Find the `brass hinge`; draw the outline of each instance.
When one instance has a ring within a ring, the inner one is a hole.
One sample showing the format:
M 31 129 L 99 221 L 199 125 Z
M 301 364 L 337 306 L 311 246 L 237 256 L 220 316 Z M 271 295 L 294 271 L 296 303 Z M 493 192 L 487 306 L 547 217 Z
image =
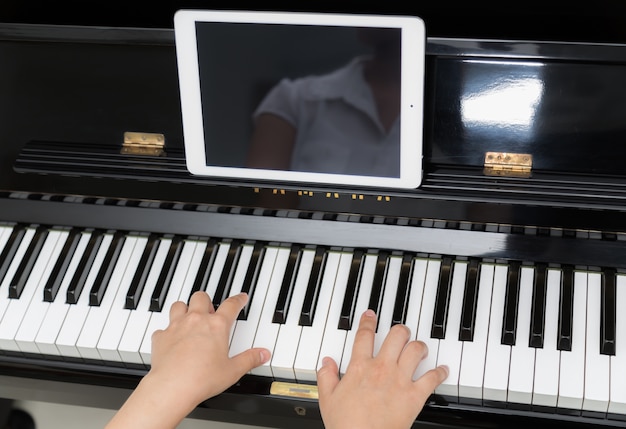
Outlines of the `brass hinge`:
M 484 169 L 484 174 L 492 176 L 523 177 L 530 177 L 532 166 L 532 155 L 528 154 L 522 154 L 502 152 L 488 152 L 485 154 Z
M 164 148 L 165 144 L 165 139 L 163 134 L 155 133 L 133 132 L 124 132 L 124 140 L 121 151 L 121 154 L 143 155 L 154 156 L 161 156 L 165 154 Z

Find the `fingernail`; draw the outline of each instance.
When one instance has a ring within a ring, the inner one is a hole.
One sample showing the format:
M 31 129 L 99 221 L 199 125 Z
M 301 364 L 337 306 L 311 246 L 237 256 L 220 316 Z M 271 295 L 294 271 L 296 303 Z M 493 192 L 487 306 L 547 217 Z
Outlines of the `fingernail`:
M 375 312 L 371 309 L 369 309 L 365 311 L 364 316 L 369 317 L 374 317 L 376 316 Z
M 322 361 L 322 366 L 326 366 L 330 364 L 331 362 L 331 358 L 329 357 L 324 357 Z
M 260 351 L 260 356 L 262 364 L 263 363 L 265 363 L 269 361 L 271 355 L 269 351 L 264 349 Z

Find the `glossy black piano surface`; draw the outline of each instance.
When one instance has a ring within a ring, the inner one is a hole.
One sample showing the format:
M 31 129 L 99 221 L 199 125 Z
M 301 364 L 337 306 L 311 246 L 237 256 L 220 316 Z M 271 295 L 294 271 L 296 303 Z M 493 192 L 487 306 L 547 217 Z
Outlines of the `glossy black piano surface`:
M 261 244 L 290 255 L 292 244 L 350 255 L 363 251 L 373 260 L 380 254 L 399 263 L 401 258 L 444 266 L 442 273 L 462 265 L 476 287 L 477 272 L 500 266 L 509 270 L 509 281 L 501 284 L 506 294 L 503 328 L 514 335 L 516 300 L 531 288 L 533 305 L 542 305 L 551 286 L 545 279 L 559 272 L 561 297 L 557 312 L 568 311 L 564 301 L 573 300 L 575 273 L 584 273 L 587 290 L 601 290 L 597 324 L 601 324 L 599 361 L 604 365 L 626 339 L 626 327 L 618 323 L 617 290 L 624 289 L 622 272 L 626 267 L 626 170 L 623 165 L 626 130 L 626 46 L 613 31 L 618 25 L 617 13 L 602 27 L 581 31 L 582 16 L 565 15 L 562 33 L 538 25 L 529 29 L 518 16 L 507 26 L 502 20 L 490 23 L 482 9 L 457 11 L 446 24 L 443 10 L 370 10 L 423 15 L 428 27 L 425 128 L 424 185 L 418 190 L 398 191 L 198 179 L 185 172 L 173 35 L 167 7 L 147 18 L 131 5 L 124 16 L 110 6 L 99 16 L 45 14 L 46 7 L 31 15 L 14 6 L 0 28 L 0 142 L 0 256 L 0 271 L 10 271 L 9 235 L 42 227 L 44 232 L 81 228 L 82 233 L 118 232 L 128 240 L 187 241 L 210 248 L 212 236 L 228 250 Z M 35 353 L 25 346 L 12 350 L 6 346 L 0 358 L 0 397 L 38 398 L 76 404 L 117 408 L 145 370 L 145 365 L 117 361 Z M 536 422 L 561 427 L 623 427 L 626 414 L 455 398 L 435 394 L 415 427 L 525 427 Z M 275 427 L 322 427 L 316 401 L 269 395 L 270 376 L 250 375 L 224 394 L 207 402 L 193 413 L 196 417 Z M 531 177 L 487 176 L 483 170 L 484 155 L 490 150 L 533 154 Z M 120 154 L 123 131 L 162 132 L 166 137 L 166 157 Z M 448 300 L 438 300 L 431 312 L 445 325 Z M 406 321 L 407 305 L 395 305 L 391 321 Z M 559 315 L 559 350 L 567 350 L 567 336 Z M 453 281 L 437 286 L 445 298 L 454 294 Z M 512 280 L 534 271 L 536 279 L 520 286 Z M 483 25 L 461 25 L 463 12 Z M 538 318 L 526 333 L 542 335 Z M 537 22 L 553 22 L 557 17 L 544 13 Z

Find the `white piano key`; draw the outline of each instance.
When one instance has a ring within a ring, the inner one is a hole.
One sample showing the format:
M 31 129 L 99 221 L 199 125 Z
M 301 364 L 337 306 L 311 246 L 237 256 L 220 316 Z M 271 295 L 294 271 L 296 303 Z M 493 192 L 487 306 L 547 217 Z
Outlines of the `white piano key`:
M 125 295 L 132 280 L 134 269 L 128 269 L 129 263 L 132 262 L 134 268 L 138 264 L 143 249 L 136 249 L 136 245 L 139 240 L 137 237 L 127 237 L 125 241 L 106 290 L 99 306 L 90 306 L 88 314 L 83 323 L 83 326 L 76 342 L 76 347 L 83 358 L 90 359 L 102 359 L 97 349 L 97 344 L 102 334 L 107 317 L 116 298 L 120 294 Z M 142 240 L 139 247 L 145 242 Z M 82 293 L 89 292 L 89 289 Z
M 9 286 L 15 273 L 16 272 L 23 257 L 35 233 L 35 228 L 26 228 L 23 238 L 17 249 L 13 259 L 8 268 L 4 278 L 0 284 L 0 320 L 2 319 L 10 301 L 8 298 L 9 290 Z
M 277 300 L 285 273 L 291 249 L 289 248 L 280 248 L 277 253 L 274 268 L 266 296 L 266 302 L 262 309 L 255 335 L 253 340 L 252 347 L 262 347 L 274 351 L 280 325 L 272 322 L 274 311 L 274 307 Z M 262 365 L 251 370 L 252 374 L 270 377 L 274 376 L 273 375 L 269 361 Z
M 492 295 L 495 267 L 493 264 L 481 264 L 478 291 L 473 340 L 471 341 L 466 341 L 463 345 L 461 361 L 461 367 L 459 375 L 459 396 L 465 398 L 482 399 L 482 392 L 486 358 Z
M 232 279 L 230 291 L 227 297 L 233 296 L 241 292 L 247 271 L 251 262 L 252 257 L 254 249 L 254 244 L 245 243 L 241 245 L 240 255 L 237 262 L 237 266 L 234 274 Z
M 274 351 L 271 358 L 271 368 L 275 378 L 280 379 L 295 380 L 296 378 L 293 368 L 302 329 L 298 322 L 304 299 L 314 260 L 315 251 L 311 249 L 305 249 L 302 254 L 300 265 L 296 277 L 291 303 L 289 307 L 285 323 L 280 327 Z
M 382 299 L 382 303 L 380 307 L 380 314 L 378 314 L 378 326 L 374 343 L 374 355 L 378 354 L 379 350 L 391 327 L 396 296 L 397 295 L 398 283 L 400 275 L 402 260 L 402 256 L 390 256 L 388 260 L 384 286 L 384 293 Z
M 506 266 L 496 265 L 494 275 L 494 277 L 487 345 L 486 360 L 484 368 L 483 399 L 489 401 L 498 401 L 505 402 L 507 399 L 508 377 L 511 351 L 511 346 L 501 344 L 501 340 L 504 312 L 506 292 L 507 274 L 508 270 Z
M 82 232 L 81 237 L 65 274 L 54 301 L 51 302 L 47 312 L 35 339 L 35 343 L 40 353 L 52 355 L 61 355 L 55 344 L 67 313 L 72 305 L 66 302 L 66 294 L 74 273 L 86 248 L 91 235 L 91 232 Z
M 51 303 L 43 300 L 43 295 L 41 291 L 48 280 L 65 242 L 68 236 L 68 231 L 60 231 L 54 248 L 50 256 L 49 261 L 33 293 L 34 294 L 24 314 L 23 319 L 15 336 L 15 341 L 20 350 L 27 353 L 40 353 L 35 343 L 35 339 L 49 308 Z M 50 240 L 53 233 L 52 231 L 47 239 Z
M 610 357 L 610 399 L 608 409 L 608 413 L 626 414 L 626 310 L 626 279 L 626 275 L 618 274 L 616 280 L 616 308 L 619 309 L 616 313 L 616 348 L 615 355 Z
M 209 243 L 203 240 L 199 241 L 188 241 L 188 245 L 193 247 L 191 259 L 183 264 L 181 264 L 179 260 L 174 277 L 172 277 L 172 284 L 169 291 L 163 306 L 163 311 L 169 314 L 169 308 L 177 299 L 187 304 L 188 304 L 191 297 L 194 283 L 199 273 L 202 262 L 202 257 Z M 167 301 L 167 297 L 171 296 L 171 291 L 174 287 L 174 279 L 183 279 L 182 284 L 177 293 L 178 299 L 175 295 L 173 301 Z M 182 271 L 179 275 L 178 271 L 183 269 L 183 266 L 186 271 Z M 169 307 L 165 307 L 167 303 Z
M 22 324 L 26 330 L 28 325 L 37 323 L 35 321 L 23 320 L 27 310 L 37 291 L 40 281 L 47 273 L 48 276 L 54 263 L 53 253 L 56 245 L 61 234 L 60 231 L 50 231 L 39 253 L 19 299 L 9 299 L 8 305 L 0 323 L 0 349 L 7 350 L 18 351 L 21 349 L 15 339 L 15 337 Z M 44 299 L 40 296 L 41 302 Z
M 439 339 L 431 337 L 432 324 L 437 293 L 438 283 L 441 267 L 441 260 L 429 260 L 426 275 L 420 317 L 416 338 L 424 342 L 428 348 L 428 355 L 422 360 L 417 369 L 414 378 L 418 378 L 428 371 L 436 367 L 439 344 Z
M 411 330 L 411 339 L 416 340 L 422 304 L 423 293 L 424 289 L 428 264 L 427 259 L 421 258 L 414 258 L 413 263 L 410 284 L 410 288 L 407 309 L 405 325 Z
M 522 267 L 520 271 L 520 279 L 519 298 L 517 316 L 517 325 L 515 345 L 511 347 L 511 357 L 509 375 L 508 402 L 524 404 L 530 404 L 532 400 L 535 360 L 535 348 L 529 346 L 533 287 L 534 269 L 529 267 Z
M 89 293 L 104 259 L 109 246 L 112 242 L 113 234 L 108 233 L 104 234 L 102 242 L 87 276 L 85 284 L 77 302 L 70 306 L 58 335 L 55 343 L 61 355 L 74 358 L 80 358 L 82 357 L 76 346 L 77 341 L 89 312 Z
M 351 328 L 346 335 L 346 339 L 341 361 L 339 365 L 341 375 L 345 373 L 350 362 L 354 340 L 361 316 L 368 308 L 375 270 L 376 266 L 377 256 L 367 253 L 362 263 L 363 263 L 363 268 L 361 273 L 360 282 L 357 292 L 356 302 L 354 312 L 354 320 L 352 321 Z
M 609 356 L 600 354 L 601 289 L 601 274 L 596 272 L 588 272 L 587 289 L 587 324 L 586 333 L 587 337 L 585 369 L 585 386 L 583 404 L 583 409 L 603 413 L 607 411 L 609 401 L 610 361 Z
M 468 264 L 467 262 L 455 261 L 453 267 L 451 288 L 449 298 L 445 337 L 439 341 L 439 347 L 436 365 L 447 365 L 449 369 L 448 377 L 435 389 L 435 393 L 454 397 L 458 397 L 458 388 L 463 342 L 459 340 L 459 335 L 466 277 Z
M 335 282 L 341 254 L 339 252 L 329 251 L 323 277 L 315 310 L 312 326 L 303 326 L 294 365 L 294 370 L 297 382 L 312 381 L 316 381 L 316 375 L 318 359 L 328 312 L 332 302 L 333 290 Z
M 0 253 L 3 251 L 6 244 L 7 243 L 13 229 L 13 227 L 8 226 L 0 225 Z
M 346 291 L 353 253 L 341 253 L 331 305 L 329 309 L 328 318 L 324 331 L 317 364 L 317 370 L 321 367 L 324 357 L 331 357 L 338 364 L 341 362 L 347 334 L 347 330 L 338 328 L 341 310 Z
M 560 271 L 555 269 L 548 269 L 547 274 L 545 316 L 544 329 L 544 339 L 543 348 L 537 348 L 535 354 L 535 373 L 532 402 L 535 405 L 555 407 L 557 403 L 559 386 L 560 353 L 557 347 L 558 321 L 559 311 L 561 275 Z
M 205 290 L 211 298 L 213 298 L 226 261 L 231 244 L 228 242 L 221 242 L 218 247 L 214 262 L 212 267 L 210 276 Z
M 232 337 L 229 353 L 230 356 L 234 356 L 252 347 L 261 314 L 265 303 L 265 299 L 271 280 L 278 251 L 277 247 L 267 247 L 255 289 L 251 298 L 252 300 L 246 320 L 237 320 Z
M 243 288 L 248 269 L 250 265 L 254 251 L 254 245 L 245 244 L 242 247 L 237 268 L 236 269 L 228 296 L 229 297 L 239 294 Z M 236 324 L 235 322 L 231 328 L 229 343 L 231 343 Z
M 119 288 L 103 327 L 96 348 L 102 359 L 112 361 L 122 361 L 121 355 L 117 350 L 131 314 L 139 312 L 141 307 L 146 314 L 151 297 L 173 239 L 167 238 L 161 239 L 143 290 L 135 310 L 125 309 L 126 294 L 138 265 L 147 242 L 147 238 L 141 237 L 137 241 Z
M 179 295 L 172 294 L 168 296 L 161 312 L 157 312 L 152 314 L 139 348 L 139 354 L 142 362 L 146 365 L 150 365 L 151 359 L 152 335 L 155 331 L 167 328 L 169 321 L 169 314 L 171 305 L 178 300 L 187 303 L 190 297 L 194 282 L 199 270 L 204 252 L 207 246 L 207 242 L 201 241 L 196 244 L 189 266 L 188 270 L 180 289 Z
M 120 357 L 123 362 L 135 364 L 143 364 L 140 352 L 141 344 L 153 314 L 149 309 L 150 304 L 150 300 L 142 297 L 136 310 L 131 312 L 124 330 L 121 336 L 117 349 Z M 172 303 L 178 299 L 182 285 L 188 272 L 189 265 L 196 247 L 196 241 L 184 241 L 179 260 L 171 282 L 170 288 L 167 293 L 162 311 L 167 314 Z M 151 298 L 146 294 L 145 298 Z
M 559 408 L 579 410 L 582 408 L 584 394 L 585 376 L 586 325 L 587 323 L 587 272 L 574 272 L 573 322 L 572 329 L 571 351 L 561 351 L 560 356 L 559 394 L 557 404 Z

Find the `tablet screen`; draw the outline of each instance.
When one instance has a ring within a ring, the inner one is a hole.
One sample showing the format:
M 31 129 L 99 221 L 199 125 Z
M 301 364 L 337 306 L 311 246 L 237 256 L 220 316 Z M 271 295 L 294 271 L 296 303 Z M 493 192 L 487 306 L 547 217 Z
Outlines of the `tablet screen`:
M 423 26 L 418 18 L 387 17 L 383 20 L 362 16 L 314 14 L 181 11 L 176 14 L 175 25 L 187 165 L 192 174 L 266 181 L 413 188 L 418 186 L 421 179 L 423 56 Z

